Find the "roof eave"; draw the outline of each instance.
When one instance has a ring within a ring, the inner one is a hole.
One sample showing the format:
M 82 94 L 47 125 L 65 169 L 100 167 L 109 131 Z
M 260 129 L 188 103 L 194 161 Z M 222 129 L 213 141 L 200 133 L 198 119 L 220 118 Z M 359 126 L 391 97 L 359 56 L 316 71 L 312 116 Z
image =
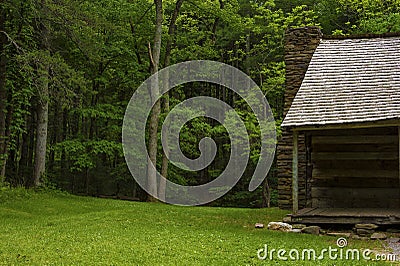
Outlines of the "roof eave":
M 323 130 L 334 129 L 367 128 L 379 127 L 394 126 L 400 126 L 400 117 L 398 118 L 386 119 L 369 121 L 353 122 L 331 123 L 309 124 L 282 124 L 281 127 L 289 129 L 295 131 L 300 131 Z

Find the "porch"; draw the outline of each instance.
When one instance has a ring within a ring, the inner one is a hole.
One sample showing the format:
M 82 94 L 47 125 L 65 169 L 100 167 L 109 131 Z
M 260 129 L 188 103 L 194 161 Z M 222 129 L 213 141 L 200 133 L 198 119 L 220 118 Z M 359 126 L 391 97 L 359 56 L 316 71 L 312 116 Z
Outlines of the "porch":
M 312 224 L 347 224 L 370 223 L 380 225 L 400 225 L 400 208 L 385 209 L 379 208 L 304 208 L 295 213 L 291 217 L 293 223 Z

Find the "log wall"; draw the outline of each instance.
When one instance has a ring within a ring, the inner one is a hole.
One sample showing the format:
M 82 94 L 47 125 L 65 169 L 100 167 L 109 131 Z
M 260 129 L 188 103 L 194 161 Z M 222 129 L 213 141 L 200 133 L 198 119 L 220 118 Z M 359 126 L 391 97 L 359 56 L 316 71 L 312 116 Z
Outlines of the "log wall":
M 312 207 L 329 208 L 400 208 L 399 167 L 399 140 L 398 127 L 386 127 L 384 128 L 356 129 L 317 131 L 311 133 L 311 159 L 312 167 L 311 190 L 311 201 Z

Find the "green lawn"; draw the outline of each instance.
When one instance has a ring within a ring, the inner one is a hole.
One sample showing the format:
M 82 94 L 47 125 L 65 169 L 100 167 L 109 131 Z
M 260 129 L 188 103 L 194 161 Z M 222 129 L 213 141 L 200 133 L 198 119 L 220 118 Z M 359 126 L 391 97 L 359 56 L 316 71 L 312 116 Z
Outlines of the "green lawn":
M 5 265 L 25 264 L 30 265 L 260 265 L 264 264 L 285 265 L 368 265 L 365 261 L 334 261 L 328 260 L 313 262 L 284 262 L 277 259 L 261 261 L 257 257 L 257 250 L 263 248 L 265 244 L 274 249 L 311 248 L 321 250 L 330 246 L 336 247 L 336 239 L 332 237 L 277 232 L 253 228 L 256 222 L 280 221 L 287 212 L 276 209 L 246 209 L 199 207 L 181 207 L 155 203 L 141 203 L 73 196 L 50 192 L 35 193 L 22 190 L 12 193 L 4 189 L 0 193 L 0 264 Z M 365 242 L 349 240 L 349 248 L 378 248 L 380 243 Z

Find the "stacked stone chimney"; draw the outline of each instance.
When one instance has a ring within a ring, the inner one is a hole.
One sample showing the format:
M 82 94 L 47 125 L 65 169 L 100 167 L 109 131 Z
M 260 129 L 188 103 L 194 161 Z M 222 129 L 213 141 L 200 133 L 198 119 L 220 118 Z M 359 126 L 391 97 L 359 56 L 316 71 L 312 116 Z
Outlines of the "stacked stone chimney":
M 285 117 L 300 87 L 305 75 L 312 57 L 322 37 L 322 33 L 318 27 L 305 27 L 303 28 L 291 29 L 287 30 L 285 38 L 286 84 L 284 110 Z M 292 131 L 287 128 L 283 128 L 282 133 L 282 137 L 279 141 L 278 146 L 278 192 L 279 196 L 278 201 L 279 207 L 285 209 L 292 209 L 292 162 L 293 142 Z M 307 196 L 309 193 L 309 185 L 307 181 L 307 164 L 306 143 L 305 135 L 300 132 L 299 137 L 299 174 L 299 208 L 307 207 Z

